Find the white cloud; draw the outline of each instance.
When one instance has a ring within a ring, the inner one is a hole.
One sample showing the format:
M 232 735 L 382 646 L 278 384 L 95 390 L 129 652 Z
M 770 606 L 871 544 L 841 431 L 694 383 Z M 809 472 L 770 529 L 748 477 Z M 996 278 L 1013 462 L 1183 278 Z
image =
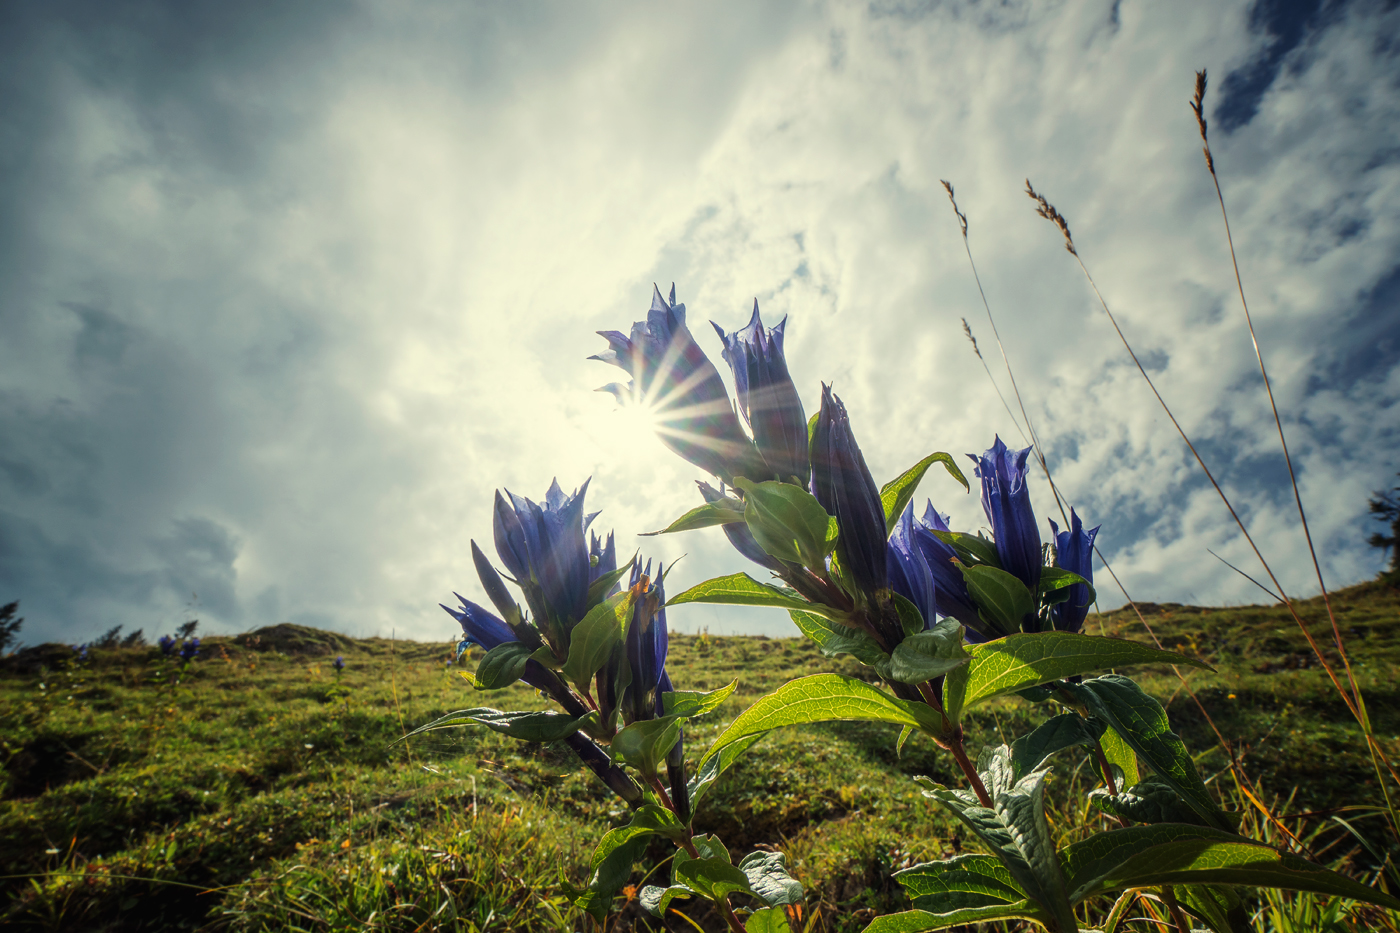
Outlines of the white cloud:
M 205 618 L 228 629 L 292 618 L 356 632 L 449 638 L 453 626 L 434 605 L 455 590 L 476 599 L 467 542 L 489 540 L 491 489 L 540 497 L 554 475 L 568 489 L 593 476 L 589 499 L 623 546 L 682 562 L 673 589 L 741 565 L 718 533 L 636 540 L 694 503 L 693 470 L 590 391 L 616 373 L 585 358 L 645 311 L 652 283 L 675 281 L 700 341 L 719 359 L 705 320 L 741 325 L 756 295 L 768 321 L 787 313 L 789 362 L 810 410 L 825 379 L 844 397 L 876 478 L 888 478 L 930 450 L 977 451 L 1015 432 L 959 329 L 966 316 L 1006 386 L 940 179 L 954 181 L 989 298 L 1060 485 L 1089 521 L 1136 599 L 1253 602 L 1258 592 L 1204 552 L 1208 546 L 1253 574 L 1254 567 L 1057 239 L 1020 190 L 1026 175 L 1068 216 L 1084 258 L 1175 413 L 1213 462 L 1292 591 L 1314 589 L 1236 299 L 1218 213 L 1186 103 L 1197 66 L 1220 79 L 1264 48 L 1238 4 L 905 7 L 832 3 L 660 11 L 641 4 L 610 19 L 437 6 L 371 8 L 330 24 L 291 24 L 274 39 L 252 13 L 224 32 L 172 15 L 165 34 L 209 33 L 184 60 L 148 36 L 150 61 L 78 26 L 30 24 L 42 50 L 16 65 L 56 117 L 14 106 L 5 123 L 29 134 L 7 198 L 24 208 L 0 255 L 7 277 L 0 317 L 15 340 L 0 350 L 0 415 L 16 445 L 0 484 L 0 580 L 49 637 L 78 637 L 118 621 L 150 629 L 180 613 L 189 579 L 206 580 Z M 1213 138 L 1244 277 L 1331 584 L 1373 574 L 1379 557 L 1363 545 L 1365 494 L 1388 481 L 1397 447 L 1394 301 L 1400 185 L 1393 58 L 1373 38 L 1396 33 L 1396 16 L 1357 3 L 1290 53 L 1250 124 Z M 677 627 L 788 632 L 780 615 L 687 607 L 671 614 Z M 932 474 L 924 490 L 965 526 L 981 524 L 977 500 Z M 1047 514 L 1053 500 L 1038 479 L 1035 500 Z

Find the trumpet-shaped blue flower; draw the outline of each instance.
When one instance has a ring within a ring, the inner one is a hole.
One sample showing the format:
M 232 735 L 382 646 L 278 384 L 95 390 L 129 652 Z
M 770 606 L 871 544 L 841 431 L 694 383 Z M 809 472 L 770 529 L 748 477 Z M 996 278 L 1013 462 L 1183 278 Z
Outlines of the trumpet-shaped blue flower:
M 588 587 L 592 579 L 589 549 L 585 534 L 587 523 L 583 510 L 588 481 L 571 496 L 564 496 L 556 480 L 547 492 L 543 505 L 506 491 L 510 504 L 497 492 L 495 501 L 493 530 L 499 556 L 522 589 L 539 626 L 546 619 L 566 631 L 581 620 L 586 609 Z M 492 587 L 483 580 L 490 594 Z
M 176 639 L 171 635 L 167 634 L 162 636 L 158 640 L 158 645 L 163 654 L 168 657 L 174 653 L 176 649 Z
M 929 501 L 922 521 L 913 525 L 914 542 L 923 554 L 933 576 L 935 587 L 936 609 L 939 615 L 954 618 L 965 627 L 965 637 L 971 642 L 979 642 L 1004 636 L 1010 633 L 998 630 L 982 619 L 975 604 L 972 600 L 961 572 L 954 562 L 957 558 L 955 550 L 932 532 L 949 532 L 946 516 L 941 516 Z
M 732 546 L 748 559 L 772 571 L 777 572 L 782 570 L 782 564 L 776 559 L 767 554 L 757 542 L 746 523 L 735 522 L 724 524 L 722 527 Z M 725 498 L 724 493 L 704 482 L 696 482 L 706 502 L 715 502 Z
M 728 334 L 716 324 L 712 324 L 725 345 L 723 356 L 733 373 L 739 407 L 751 429 L 755 443 L 772 476 L 785 481 L 792 477 L 804 480 L 809 474 L 807 421 L 800 399 L 789 374 L 783 349 L 785 318 L 772 328 L 764 329 L 756 299 L 751 320 L 745 328 Z
M 191 660 L 198 654 L 200 647 L 200 639 L 197 637 L 193 637 L 184 641 L 181 646 L 179 654 L 180 658 L 187 662 Z
M 1061 533 L 1054 520 L 1049 520 L 1056 543 L 1056 565 L 1063 569 L 1079 575 L 1092 584 L 1092 563 L 1094 542 L 1101 525 L 1084 532 L 1079 518 L 1071 507 L 1069 529 Z M 1069 598 L 1064 602 L 1054 605 L 1051 610 L 1052 621 L 1057 630 L 1075 632 L 1080 630 L 1087 615 L 1090 598 L 1090 588 L 1083 584 L 1074 584 L 1069 588 Z
M 333 666 L 337 673 L 343 671 L 346 665 L 342 656 L 337 656 L 333 664 Z
M 628 722 L 654 718 L 662 714 L 661 686 L 665 680 L 666 690 L 670 689 L 665 667 L 668 648 L 668 634 L 666 621 L 664 587 L 659 566 L 656 578 L 651 577 L 652 564 L 649 560 L 644 568 L 634 563 L 630 585 L 637 593 L 632 618 L 627 625 L 625 648 L 632 681 L 625 689 L 622 700 L 624 719 Z
M 812 437 L 810 490 L 823 508 L 837 519 L 842 562 L 858 586 L 867 594 L 887 586 L 886 527 L 880 494 L 851 430 L 844 405 L 823 383 L 822 403 Z
M 1031 447 L 1014 453 L 996 436 L 993 446 L 980 457 L 968 455 L 977 464 L 976 473 L 982 482 L 982 505 L 992 528 L 997 555 L 1003 569 L 1020 579 L 1034 595 L 1038 589 L 1042 565 L 1041 542 L 1035 517 L 1032 510 L 1027 481 L 1027 460 Z
M 895 528 L 887 546 L 887 572 L 890 589 L 912 602 L 923 617 L 925 630 L 933 626 L 936 609 L 936 588 L 934 576 L 925 554 L 917 540 L 918 525 L 914 522 L 912 504 L 907 506 Z
M 676 303 L 673 284 L 669 303 L 656 288 L 646 321 L 634 323 L 629 337 L 617 331 L 599 331 L 611 348 L 590 358 L 617 365 L 633 378 L 628 384 L 614 383 L 599 390 L 611 392 L 620 402 L 645 405 L 658 414 L 660 440 L 684 459 L 729 482 L 736 475 L 757 476 L 762 467 L 747 436 L 743 432 L 721 378 L 685 325 L 685 305 Z

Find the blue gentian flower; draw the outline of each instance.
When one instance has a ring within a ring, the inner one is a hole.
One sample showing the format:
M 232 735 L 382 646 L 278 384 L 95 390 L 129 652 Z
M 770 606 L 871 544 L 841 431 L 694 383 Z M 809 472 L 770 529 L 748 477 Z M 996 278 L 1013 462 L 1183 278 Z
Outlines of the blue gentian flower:
M 539 627 L 547 620 L 565 633 L 584 616 L 588 589 L 592 579 L 589 548 L 585 533 L 588 522 L 583 513 L 584 499 L 589 481 L 569 496 L 564 495 L 556 480 L 547 492 L 543 505 L 506 491 L 510 505 L 497 492 L 494 514 L 494 535 L 499 556 L 522 589 Z
M 589 576 L 590 585 L 603 576 L 617 570 L 616 551 L 613 532 L 610 531 L 605 540 L 600 538 L 596 533 L 590 532 L 589 563 L 590 567 Z M 601 594 L 606 598 L 619 590 L 616 584 L 608 593 Z M 591 517 L 585 521 L 591 521 Z
M 611 392 L 620 402 L 642 404 L 654 409 L 660 417 L 659 438 L 686 460 L 731 483 L 734 475 L 757 476 L 762 467 L 757 461 L 752 443 L 743 432 L 719 374 L 686 327 L 684 305 L 676 303 L 674 285 L 668 303 L 656 288 L 646 322 L 635 322 L 628 337 L 617 331 L 598 331 L 609 343 L 610 349 L 590 358 L 619 366 L 633 378 L 629 384 L 614 383 L 599 390 Z
M 663 713 L 661 686 L 664 678 L 669 690 L 669 680 L 664 669 L 668 648 L 668 634 L 666 621 L 664 588 L 659 565 L 656 578 L 651 577 L 652 564 L 649 560 L 644 568 L 634 563 L 630 584 L 638 593 L 626 633 L 625 648 L 632 680 L 623 692 L 622 703 L 624 719 L 628 722 L 655 718 Z
M 827 512 L 836 517 L 839 528 L 839 546 L 842 563 L 860 588 L 868 594 L 887 586 L 886 527 L 880 494 L 852 433 L 844 406 L 827 385 L 823 384 L 822 404 L 812 437 L 810 491 Z
M 936 589 L 935 580 L 924 551 L 919 547 L 911 503 L 906 508 L 895 528 L 887 547 L 887 575 L 890 589 L 907 599 L 918 609 L 924 621 L 925 630 L 931 628 L 935 620 L 936 604 Z
M 70 646 L 78 661 L 87 661 L 89 644 L 87 642 L 82 644 L 75 644 Z
M 160 649 L 165 656 L 170 656 L 176 651 L 176 639 L 172 636 L 167 634 L 162 636 L 158 640 L 158 645 Z
M 344 670 L 345 666 L 344 658 L 338 655 L 333 663 L 334 668 L 338 673 Z
M 809 473 L 807 420 L 800 399 L 789 374 L 783 349 L 785 318 L 769 330 L 761 322 L 758 304 L 755 300 L 752 318 L 746 327 L 727 335 L 717 324 L 712 324 L 725 345 L 723 356 L 733 373 L 739 407 L 751 429 L 755 444 L 773 476 L 785 482 L 792 476 L 804 482 Z
M 747 524 L 742 522 L 725 523 L 722 527 L 732 546 L 748 559 L 774 572 L 779 572 L 783 570 L 781 562 L 767 554 L 757 542 Z M 697 484 L 706 502 L 715 502 L 727 497 L 721 491 L 700 480 Z
M 179 654 L 180 658 L 187 662 L 192 660 L 198 653 L 200 646 L 200 640 L 197 636 L 184 641 L 181 646 Z
M 914 540 L 925 558 L 934 580 L 936 609 L 939 615 L 953 618 L 964 626 L 966 639 L 974 643 L 1009 635 L 981 618 L 977 607 L 971 598 L 961 572 L 955 563 L 957 556 L 953 548 L 933 534 L 934 531 L 948 532 L 947 516 L 940 515 L 929 501 L 922 521 L 913 525 Z
M 455 610 L 443 604 L 439 605 L 462 625 L 464 636 L 458 647 L 458 656 L 465 652 L 468 646 L 475 645 L 488 652 L 503 643 L 518 641 L 516 635 L 505 622 L 481 606 L 464 598 L 459 594 L 453 593 L 461 603 L 461 608 Z
M 1049 520 L 1056 543 L 1056 565 L 1063 569 L 1079 575 L 1092 584 L 1092 563 L 1094 542 L 1101 525 L 1084 532 L 1079 516 L 1070 508 L 1070 530 L 1061 533 L 1053 520 Z M 1080 630 L 1087 615 L 1090 599 L 1089 587 L 1082 584 L 1074 584 L 1069 589 L 1069 598 L 1064 602 L 1054 605 L 1050 612 L 1055 629 L 1063 631 L 1076 632 Z
M 993 446 L 980 457 L 968 455 L 976 464 L 976 473 L 982 482 L 982 505 L 992 528 L 996 552 L 1003 569 L 1020 579 L 1034 595 L 1037 591 L 1042 569 L 1041 542 L 1035 517 L 1031 505 L 1027 480 L 1027 460 L 1031 447 L 1014 453 L 996 436 Z

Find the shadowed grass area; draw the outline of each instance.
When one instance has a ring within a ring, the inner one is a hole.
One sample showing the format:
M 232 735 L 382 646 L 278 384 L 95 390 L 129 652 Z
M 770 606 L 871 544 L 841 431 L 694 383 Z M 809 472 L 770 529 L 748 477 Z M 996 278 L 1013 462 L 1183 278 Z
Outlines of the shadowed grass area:
M 284 624 L 237 638 L 209 638 L 188 671 L 153 648 L 93 649 L 83 664 L 65 646 L 42 646 L 0 662 L 0 870 L 7 930 L 584 930 L 592 923 L 571 907 L 568 892 L 583 883 L 593 843 L 626 815 L 559 746 L 531 747 L 483 730 L 451 730 L 394 745 L 401 734 L 450 710 L 481 704 L 507 709 L 543 708 L 544 702 L 522 685 L 486 695 L 469 689 L 449 663 L 450 645 L 361 639 Z M 701 808 L 697 830 L 718 833 L 737 856 L 761 846 L 779 847 L 806 888 L 812 930 L 858 930 L 876 914 L 904 908 L 890 871 L 961 850 L 964 836 L 915 789 L 913 774 L 960 783 L 949 758 L 918 738 L 895 756 L 896 729 L 864 723 L 832 723 L 771 734 L 729 773 Z M 1370 857 L 1326 817 L 1332 808 L 1381 800 L 1355 726 L 1291 620 L 1277 607 L 1209 609 L 1164 604 L 1143 609 L 1164 645 L 1198 655 L 1218 670 L 1187 672 L 1188 683 L 1263 793 L 1293 800 L 1278 810 L 1330 860 L 1364 878 Z M 721 709 L 695 722 L 686 740 L 692 763 L 726 724 L 759 695 L 795 677 L 827 670 L 874 679 L 850 658 L 824 659 L 806 640 L 675 635 L 668 667 L 686 689 L 712 689 L 737 679 L 740 687 Z M 1337 593 L 1340 620 L 1381 744 L 1400 757 L 1395 671 L 1400 668 L 1400 596 L 1378 583 Z M 1229 762 L 1205 716 L 1173 673 L 1138 671 L 1210 776 Z M 1070 805 L 1094 780 L 1079 755 L 1060 756 L 1050 786 L 1054 831 L 1069 840 L 1100 826 L 1100 816 Z M 979 709 L 968 724 L 972 748 L 1024 733 L 1050 711 L 1008 698 Z M 1147 640 L 1130 609 L 1090 618 L 1087 630 Z M 612 929 L 662 928 L 622 898 Z M 1306 604 L 1320 642 L 1331 639 L 1320 605 Z M 704 929 L 717 929 L 716 919 L 680 901 L 677 906 Z M 1227 774 L 1214 782 L 1229 807 L 1241 807 Z M 1378 819 L 1354 813 L 1357 829 L 1382 839 Z M 338 682 L 330 662 L 339 653 L 348 665 Z M 693 929 L 673 916 L 666 929 Z

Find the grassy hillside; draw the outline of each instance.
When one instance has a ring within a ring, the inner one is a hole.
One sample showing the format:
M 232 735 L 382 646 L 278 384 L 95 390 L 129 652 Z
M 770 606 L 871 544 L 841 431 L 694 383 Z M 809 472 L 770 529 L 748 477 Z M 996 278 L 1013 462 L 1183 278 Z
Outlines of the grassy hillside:
M 66 646 L 43 646 L 0 661 L 0 888 L 6 929 L 85 930 L 583 930 L 589 922 L 570 907 L 567 889 L 582 882 L 592 843 L 624 815 L 558 747 L 530 747 L 482 730 L 445 732 L 393 745 L 404 732 L 450 710 L 479 704 L 519 710 L 543 705 L 526 687 L 476 694 L 458 676 L 449 644 L 393 643 L 282 625 L 235 638 L 210 638 L 187 671 L 154 648 L 94 649 L 83 663 Z M 736 856 L 761 845 L 781 848 L 808 891 L 812 930 L 859 930 L 873 915 L 905 906 L 887 877 L 892 869 L 959 850 L 963 837 L 908 780 L 917 773 L 956 783 L 946 756 L 916 739 L 896 758 L 894 728 L 843 723 L 790 731 L 767 739 L 708 797 L 697 822 L 720 834 Z M 1312 844 L 1360 876 L 1368 855 L 1328 817 L 1336 807 L 1381 800 L 1356 729 L 1294 623 L 1277 607 L 1214 609 L 1164 605 L 1143 607 L 1158 639 L 1210 661 L 1217 673 L 1191 672 L 1188 689 L 1168 670 L 1142 673 L 1229 807 L 1241 807 L 1216 730 L 1236 749 L 1251 780 L 1296 831 L 1325 830 Z M 851 659 L 823 659 L 805 639 L 674 636 L 669 667 L 679 687 L 704 690 L 738 679 L 737 693 L 686 737 L 692 762 L 728 721 L 761 693 L 797 676 L 831 669 L 861 677 L 863 669 Z M 1377 583 L 1337 593 L 1339 621 L 1383 746 L 1400 759 L 1400 594 Z M 1056 832 L 1077 837 L 1098 825 L 1098 818 L 1065 805 L 1069 790 L 1092 779 L 1081 761 L 1065 754 L 1052 779 Z M 1044 713 L 1014 698 L 987 706 L 968 726 L 973 746 L 1021 732 Z M 1090 619 L 1087 631 L 1147 639 L 1135 615 L 1123 610 Z M 661 925 L 619 901 L 625 912 L 613 929 Z M 1330 628 L 1319 605 L 1307 604 L 1319 641 L 1330 642 Z M 1383 840 L 1379 819 L 1353 811 L 1357 830 Z M 348 664 L 339 682 L 330 664 L 337 654 Z M 713 919 L 679 904 L 703 928 Z M 667 929 L 692 928 L 672 917 Z

